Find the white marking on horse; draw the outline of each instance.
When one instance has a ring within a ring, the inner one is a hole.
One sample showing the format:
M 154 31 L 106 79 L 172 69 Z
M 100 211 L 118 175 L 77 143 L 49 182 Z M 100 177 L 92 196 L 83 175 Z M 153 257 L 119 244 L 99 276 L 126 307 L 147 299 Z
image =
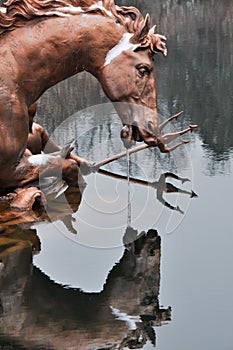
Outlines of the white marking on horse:
M 69 17 L 69 16 L 81 13 L 85 13 L 85 9 L 84 11 L 81 7 L 78 7 L 70 5 L 71 6 L 58 7 L 56 10 L 47 12 L 46 15 L 55 15 L 65 17 Z M 112 17 L 113 15 L 111 12 L 104 7 L 102 1 L 98 1 L 98 3 L 92 5 L 87 9 L 89 10 L 100 9 L 104 12 L 109 16 Z
M 114 59 L 118 56 L 124 51 L 129 50 L 133 50 L 137 48 L 139 44 L 134 44 L 130 42 L 131 37 L 135 34 L 129 33 L 124 33 L 121 39 L 107 54 L 105 60 L 104 66 L 108 65 Z
M 57 10 L 47 12 L 46 15 L 54 15 L 62 17 L 69 17 L 69 16 L 81 13 L 82 13 L 86 12 L 80 7 L 70 6 L 66 6 L 68 7 L 61 7 L 57 8 Z
M 0 7 L 0 12 L 2 13 L 6 13 L 6 11 L 7 9 L 3 7 Z
M 103 2 L 102 1 L 98 1 L 98 3 L 94 4 L 92 4 L 89 8 L 89 10 L 97 9 L 101 9 L 103 11 L 111 17 L 113 16 L 113 14 L 103 6 Z

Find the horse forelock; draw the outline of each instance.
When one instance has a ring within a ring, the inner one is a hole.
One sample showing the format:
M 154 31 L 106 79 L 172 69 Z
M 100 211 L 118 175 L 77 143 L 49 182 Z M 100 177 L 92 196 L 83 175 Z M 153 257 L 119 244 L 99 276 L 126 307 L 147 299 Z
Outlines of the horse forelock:
M 110 16 L 115 18 L 117 22 L 125 28 L 127 32 L 134 34 L 134 42 L 141 43 L 145 42 L 145 34 L 144 38 L 140 37 L 140 33 L 145 25 L 145 20 L 146 20 L 138 9 L 134 7 L 119 6 L 115 5 L 114 0 L 101 0 L 103 1 L 95 0 L 8 0 L 4 5 L 5 11 L 0 11 L 0 34 L 6 31 L 12 30 L 17 27 L 25 25 L 26 22 L 37 17 L 48 16 L 59 16 L 64 17 L 82 12 L 91 13 L 99 13 L 104 16 Z

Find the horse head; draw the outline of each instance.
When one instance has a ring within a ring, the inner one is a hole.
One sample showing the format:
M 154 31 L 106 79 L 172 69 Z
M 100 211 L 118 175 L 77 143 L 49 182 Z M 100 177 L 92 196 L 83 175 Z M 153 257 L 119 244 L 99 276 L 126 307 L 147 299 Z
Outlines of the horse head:
M 130 31 L 124 33 L 120 41 L 108 52 L 103 66 L 101 70 L 100 80 L 103 88 L 106 94 L 114 104 L 123 124 L 123 128 L 121 134 L 124 144 L 128 149 L 134 141 L 143 141 L 150 145 L 158 146 L 158 117 L 156 95 L 156 86 L 153 60 L 156 51 L 161 52 L 166 56 L 167 52 L 165 43 L 166 37 L 155 33 L 155 26 L 150 29 L 150 18 L 148 14 L 143 20 L 141 19 L 137 25 L 137 29 L 130 33 Z

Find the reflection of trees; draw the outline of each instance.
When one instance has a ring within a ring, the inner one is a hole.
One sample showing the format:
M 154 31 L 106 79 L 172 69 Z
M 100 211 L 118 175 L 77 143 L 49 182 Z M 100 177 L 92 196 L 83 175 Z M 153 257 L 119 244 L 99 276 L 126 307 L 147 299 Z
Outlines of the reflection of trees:
M 101 87 L 97 80 L 89 74 L 84 72 L 68 79 L 58 84 L 47 91 L 42 97 L 38 106 L 37 117 L 43 125 L 50 133 L 61 124 L 61 122 L 78 111 L 90 106 L 102 103 L 107 101 L 107 99 L 102 91 Z
M 152 19 L 152 23 L 157 23 L 158 31 L 167 35 L 168 39 L 169 54 L 165 61 L 159 54 L 156 59 L 156 64 L 159 106 L 160 112 L 164 117 L 181 110 L 185 111 L 184 117 L 181 118 L 181 122 L 187 123 L 187 119 L 199 124 L 199 132 L 203 140 L 205 147 L 213 153 L 215 160 L 225 159 L 229 148 L 233 148 L 232 118 L 233 100 L 232 74 L 233 58 L 233 32 L 231 16 L 233 9 L 232 1 L 228 0 L 220 2 L 216 0 L 210 2 L 197 0 L 193 1 L 163 0 L 156 1 L 134 0 L 116 0 L 118 4 L 139 6 L 143 13 L 150 12 Z M 94 78 L 85 73 L 64 82 L 53 88 L 42 97 L 39 108 L 39 115 L 50 132 L 69 116 L 79 109 L 106 101 L 101 88 Z
M 159 90 L 160 95 L 166 98 L 168 102 L 175 104 L 178 100 L 183 105 L 179 106 L 200 125 L 200 133 L 203 139 L 204 143 L 218 155 L 221 155 L 233 146 L 232 125 L 232 104 L 233 88 L 231 83 L 232 77 L 233 49 L 232 36 L 233 29 L 231 17 L 233 6 L 232 2 L 228 1 L 220 2 L 216 1 L 212 1 L 210 6 L 209 2 L 195 1 L 193 6 L 182 3 L 171 6 L 168 6 L 167 11 L 161 18 L 161 25 L 168 30 L 167 34 L 170 40 L 169 44 L 171 53 L 168 59 L 168 66 L 163 64 L 158 63 L 158 67 L 161 67 L 163 83 Z M 168 109 L 171 110 L 172 106 Z
M 37 268 L 31 269 L 31 256 L 30 237 L 35 241 L 35 230 L 28 230 L 19 237 L 18 227 L 15 234 L 12 226 L 10 237 L 1 237 L 0 244 L 1 273 L 0 278 L 0 340 L 9 345 L 14 343 L 22 346 L 26 349 L 66 349 L 73 348 L 82 350 L 87 348 L 122 349 L 126 346 L 133 348 L 141 348 L 148 340 L 155 345 L 156 337 L 153 326 L 158 326 L 170 318 L 172 310 L 160 308 L 158 298 L 160 279 L 160 238 L 155 230 L 149 230 L 147 234 L 134 232 L 137 238 L 133 243 L 127 244 L 122 258 L 109 274 L 104 290 L 100 293 L 85 293 L 81 291 L 65 288 L 53 282 Z
M 125 151 L 123 144 L 119 136 L 122 125 L 115 111 L 112 103 L 107 103 L 90 107 L 76 113 L 65 121 L 56 130 L 52 135 L 57 144 L 64 145 L 69 139 L 75 139 L 74 152 L 92 162 L 98 162 L 104 159 Z M 149 148 L 131 155 L 131 168 L 133 176 L 138 176 L 152 180 L 158 177 L 159 173 L 165 169 L 175 172 L 179 169 L 190 169 L 190 164 L 186 152 L 185 147 L 180 147 L 169 156 L 160 153 L 157 148 Z M 122 158 L 106 166 L 111 172 L 126 174 L 126 163 L 125 158 Z

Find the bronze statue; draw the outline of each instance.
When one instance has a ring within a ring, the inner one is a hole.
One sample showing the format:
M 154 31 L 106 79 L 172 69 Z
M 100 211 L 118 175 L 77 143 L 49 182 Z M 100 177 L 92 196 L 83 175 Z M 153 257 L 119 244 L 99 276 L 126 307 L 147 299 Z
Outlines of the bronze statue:
M 159 51 L 166 55 L 165 37 L 154 33 L 154 27 L 150 30 L 150 19 L 148 14 L 145 18 L 135 7 L 120 7 L 115 5 L 113 0 L 105 0 L 98 2 L 66 0 L 46 0 L 8 0 L 4 5 L 6 11 L 0 11 L 0 119 L 1 123 L 0 136 L 0 190 L 22 186 L 38 178 L 40 169 L 40 165 L 33 166 L 24 155 L 27 144 L 28 132 L 28 108 L 50 87 L 63 80 L 84 70 L 95 76 L 100 82 L 107 96 L 114 102 L 119 102 L 115 106 L 124 126 L 121 135 L 126 147 L 130 147 L 133 141 L 143 141 L 151 145 L 159 147 L 162 152 L 167 152 L 171 150 L 164 145 L 187 131 L 191 131 L 197 126 L 191 126 L 183 131 L 167 135 L 160 135 L 160 128 L 158 122 L 155 79 L 153 69 L 153 59 L 155 51 Z

